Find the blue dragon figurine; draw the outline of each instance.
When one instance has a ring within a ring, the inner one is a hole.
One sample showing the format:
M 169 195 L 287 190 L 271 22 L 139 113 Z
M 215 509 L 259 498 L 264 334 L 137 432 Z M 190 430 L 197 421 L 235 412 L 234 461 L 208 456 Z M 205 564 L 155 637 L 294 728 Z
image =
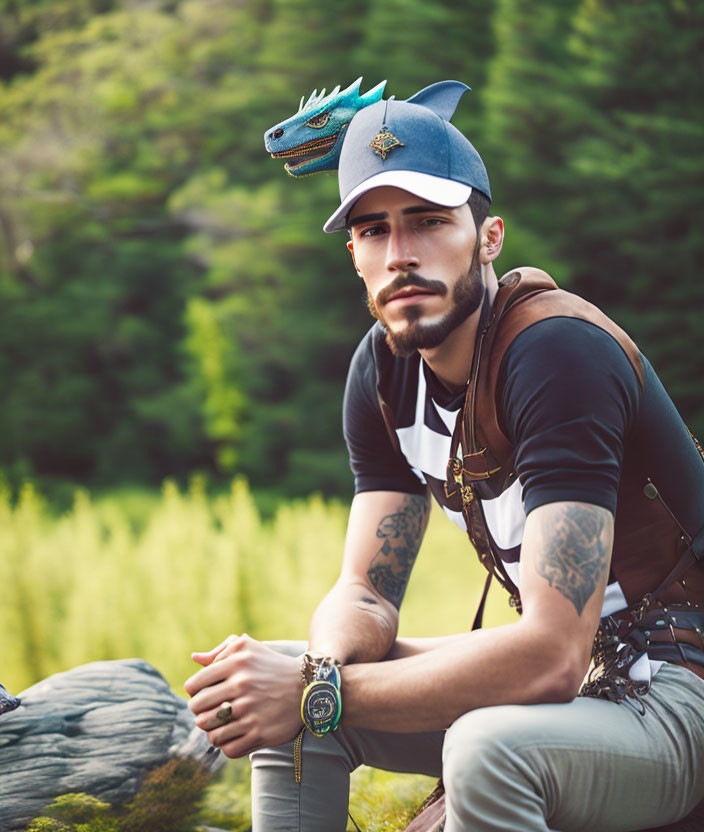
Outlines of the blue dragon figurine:
M 318 94 L 316 89 L 306 101 L 303 95 L 297 113 L 266 131 L 264 139 L 266 149 L 273 158 L 286 160 L 284 167 L 289 175 L 296 177 L 337 170 L 340 153 L 346 130 L 356 112 L 382 99 L 386 81 L 381 82 L 360 97 L 361 76 L 341 93 L 339 84 L 327 97 L 325 88 Z M 459 81 L 443 81 L 431 85 L 413 95 L 408 101 L 428 108 L 446 120 L 450 120 L 463 93 L 471 88 Z
M 325 88 L 318 94 L 316 89 L 305 102 L 305 95 L 301 99 L 298 112 L 265 132 L 265 148 L 273 158 L 286 159 L 285 170 L 292 176 L 298 177 L 316 173 L 336 170 L 346 128 L 357 111 L 381 99 L 386 83 L 382 82 L 361 96 L 359 92 L 362 79 L 361 76 L 341 93 L 339 84 L 327 97 Z

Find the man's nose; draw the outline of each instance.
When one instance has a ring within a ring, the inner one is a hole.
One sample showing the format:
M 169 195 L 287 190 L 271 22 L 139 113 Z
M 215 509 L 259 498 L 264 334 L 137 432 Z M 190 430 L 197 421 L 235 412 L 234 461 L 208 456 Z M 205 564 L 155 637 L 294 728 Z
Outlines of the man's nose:
M 406 233 L 392 230 L 388 236 L 386 266 L 390 272 L 417 270 L 420 264 L 418 254 L 413 244 L 412 236 Z

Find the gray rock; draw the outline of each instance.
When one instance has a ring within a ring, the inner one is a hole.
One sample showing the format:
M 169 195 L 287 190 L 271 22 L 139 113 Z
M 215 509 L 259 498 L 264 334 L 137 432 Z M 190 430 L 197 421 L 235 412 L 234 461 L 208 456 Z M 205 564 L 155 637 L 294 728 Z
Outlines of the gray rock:
M 187 757 L 202 762 L 213 772 L 225 762 L 219 753 L 208 753 L 209 745 L 206 735 L 195 726 L 194 718 L 183 699 L 173 694 L 164 678 L 150 665 L 141 659 L 90 663 L 52 676 L 23 691 L 19 708 L 0 717 L 0 832 L 21 829 L 58 795 L 73 792 L 87 792 L 117 805 L 128 800 L 137 792 L 144 774 L 173 757 Z

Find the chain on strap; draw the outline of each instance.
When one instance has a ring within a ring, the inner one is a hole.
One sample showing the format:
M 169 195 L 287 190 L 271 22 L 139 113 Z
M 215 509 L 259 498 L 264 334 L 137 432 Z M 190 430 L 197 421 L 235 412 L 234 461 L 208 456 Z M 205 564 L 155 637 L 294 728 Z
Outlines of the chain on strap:
M 653 595 L 647 594 L 638 607 L 622 620 L 609 616 L 602 619 L 596 634 L 592 650 L 592 666 L 579 695 L 605 698 L 617 703 L 629 698 L 637 701 L 642 714 L 646 712 L 641 699 L 650 689 L 650 681 L 630 679 L 629 670 L 647 651 L 647 639 L 638 626 L 654 601 Z
M 302 780 L 302 744 L 306 728 L 303 726 L 294 741 L 293 751 L 294 767 L 294 775 L 296 784 L 300 784 Z

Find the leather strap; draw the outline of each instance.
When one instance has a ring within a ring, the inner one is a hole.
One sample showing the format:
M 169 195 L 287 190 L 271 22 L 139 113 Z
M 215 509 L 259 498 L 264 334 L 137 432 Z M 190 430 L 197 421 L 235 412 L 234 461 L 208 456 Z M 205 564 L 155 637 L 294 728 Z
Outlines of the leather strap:
M 657 588 L 652 594 L 657 598 L 662 591 L 666 589 L 686 573 L 690 568 L 704 559 L 704 526 L 691 541 L 687 539 L 683 530 L 683 537 L 687 543 L 688 548 L 679 560 Z
M 475 614 L 475 617 L 471 629 L 472 631 L 481 629 L 483 621 L 483 615 L 486 601 L 493 576 L 493 572 L 488 572 L 485 582 L 479 605 Z
M 596 307 L 579 297 L 560 289 L 547 273 L 530 267 L 522 267 L 500 278 L 500 287 L 495 299 L 493 314 L 485 332 L 477 367 L 475 383 L 470 385 L 463 418 L 462 445 L 464 454 L 490 454 L 489 465 L 475 469 L 484 471 L 490 465 L 504 467 L 513 457 L 513 448 L 499 425 L 498 394 L 498 378 L 503 358 L 509 346 L 519 334 L 538 321 L 554 317 L 570 317 L 590 322 L 610 334 L 623 349 L 636 374 L 641 390 L 644 385 L 644 367 L 639 349 L 627 334 Z

